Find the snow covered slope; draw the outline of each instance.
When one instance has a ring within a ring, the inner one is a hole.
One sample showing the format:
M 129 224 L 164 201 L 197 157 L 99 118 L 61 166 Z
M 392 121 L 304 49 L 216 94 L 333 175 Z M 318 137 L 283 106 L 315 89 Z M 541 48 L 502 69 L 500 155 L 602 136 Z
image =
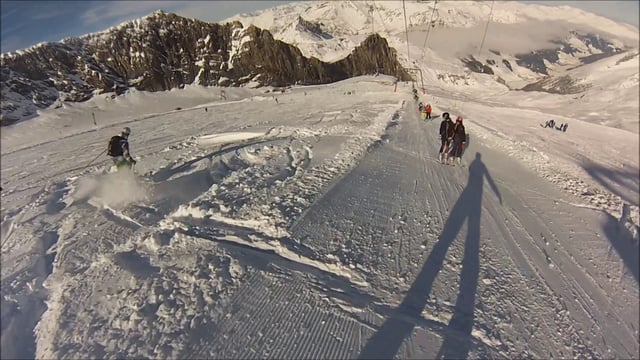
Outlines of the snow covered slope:
M 2 129 L 2 357 L 75 358 L 97 357 L 278 358 L 465 357 L 475 358 L 554 357 L 638 358 L 638 231 L 629 219 L 638 217 L 638 136 L 630 132 L 486 99 L 461 101 L 457 94 L 433 92 L 420 99 L 433 105 L 435 117 L 445 111 L 464 116 L 469 139 L 461 168 L 437 162 L 439 119 L 420 122 L 408 84 L 400 83 L 394 93 L 393 78 L 373 75 L 321 86 L 295 87 L 280 94 L 259 89 L 187 88 L 164 93 L 135 92 L 113 99 L 96 98 L 69 108 L 46 111 L 36 119 Z M 125 126 L 132 127 L 131 144 L 138 176 L 99 173 L 110 162 L 102 153 L 109 137 Z M 539 126 L 541 118 L 570 123 L 567 133 Z M 531 92 L 513 92 L 512 96 L 525 104 Z
M 605 124 L 638 133 L 638 90 L 637 79 L 640 67 L 639 59 L 632 55 L 638 53 L 639 29 L 573 8 L 523 4 L 516 2 L 496 2 L 491 12 L 490 2 L 466 1 L 405 1 L 410 45 L 408 50 L 406 42 L 403 1 L 317 1 L 293 3 L 252 14 L 242 14 L 228 19 L 269 29 L 278 39 L 295 44 L 307 55 L 330 61 L 341 58 L 371 32 L 378 32 L 387 38 L 390 44 L 399 51 L 406 67 L 421 69 L 415 75 L 418 85 L 428 91 L 444 91 L 463 95 L 467 98 L 479 95 L 489 98 L 511 99 L 509 91 L 523 88 L 528 84 L 544 81 L 543 86 L 531 86 L 527 89 L 541 92 L 555 91 L 560 96 L 549 96 L 543 93 L 532 93 L 527 97 L 559 104 L 548 110 L 563 116 Z M 331 38 L 320 38 L 308 35 L 305 29 L 296 26 L 299 17 L 318 26 Z M 492 71 L 493 75 L 473 73 L 461 60 L 473 56 Z M 622 99 L 623 101 L 607 102 L 606 109 L 599 108 L 593 97 Z M 611 65 L 624 58 L 622 67 Z M 539 102 L 535 102 L 523 106 L 540 106 Z M 614 120 L 606 114 L 618 114 Z M 619 50 L 625 53 L 616 55 Z

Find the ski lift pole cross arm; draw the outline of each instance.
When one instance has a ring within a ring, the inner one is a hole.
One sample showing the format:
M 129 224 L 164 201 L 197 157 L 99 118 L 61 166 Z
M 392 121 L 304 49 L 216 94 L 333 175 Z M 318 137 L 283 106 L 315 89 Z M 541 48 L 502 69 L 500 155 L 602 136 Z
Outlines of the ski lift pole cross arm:
M 423 95 L 427 94 L 426 93 L 426 91 L 424 85 L 422 69 L 415 67 L 417 68 L 407 68 L 407 70 L 416 71 L 414 72 L 419 72 L 420 76 L 421 84 Z

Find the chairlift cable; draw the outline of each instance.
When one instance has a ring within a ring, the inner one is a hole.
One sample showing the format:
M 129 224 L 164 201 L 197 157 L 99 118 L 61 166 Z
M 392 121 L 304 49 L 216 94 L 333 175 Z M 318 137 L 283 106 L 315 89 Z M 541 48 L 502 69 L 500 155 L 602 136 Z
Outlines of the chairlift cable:
M 405 0 L 403 0 L 403 8 L 404 16 L 405 32 L 406 36 L 407 52 L 407 58 L 409 62 L 410 65 L 411 63 L 410 53 L 409 38 L 408 33 L 407 18 L 406 13 Z
M 390 33 L 386 26 L 386 25 L 382 16 L 375 2 L 375 0 L 372 0 L 373 4 L 374 4 L 374 8 L 376 11 L 381 21 L 383 27 L 386 33 Z
M 495 2 L 495 0 L 491 2 L 492 3 L 489 15 L 485 28 L 484 32 L 478 53 L 477 58 L 478 56 L 478 62 L 479 60 L 481 51 L 482 51 L 483 46 L 487 32 L 488 28 L 491 18 L 493 9 Z
M 433 2 L 435 3 L 434 4 L 430 20 L 428 24 L 427 25 L 427 31 L 423 45 L 423 53 L 422 58 L 424 59 L 426 48 L 427 42 L 430 32 L 431 27 L 435 13 L 437 4 L 437 0 Z

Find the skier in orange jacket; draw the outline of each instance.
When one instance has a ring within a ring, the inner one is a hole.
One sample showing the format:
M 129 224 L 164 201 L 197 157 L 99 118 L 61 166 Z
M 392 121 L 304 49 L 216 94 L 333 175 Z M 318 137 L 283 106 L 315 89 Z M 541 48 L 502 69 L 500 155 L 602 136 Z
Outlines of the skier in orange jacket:
M 426 115 L 426 119 L 431 119 L 431 116 L 432 108 L 430 104 L 427 104 L 425 108 Z

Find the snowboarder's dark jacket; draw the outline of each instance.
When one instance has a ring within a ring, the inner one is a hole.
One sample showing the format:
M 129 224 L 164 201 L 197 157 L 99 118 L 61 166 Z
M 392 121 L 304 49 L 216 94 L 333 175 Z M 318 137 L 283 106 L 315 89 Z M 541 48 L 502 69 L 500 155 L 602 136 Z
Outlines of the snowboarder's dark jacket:
M 457 122 L 453 127 L 453 137 L 454 142 L 459 142 L 459 143 L 467 141 L 466 140 L 466 135 L 465 128 L 462 122 Z
M 445 140 L 452 137 L 453 135 L 454 125 L 453 121 L 449 118 L 446 118 L 448 119 L 442 121 L 440 127 L 439 133 L 442 139 Z
M 113 157 L 116 156 L 121 156 L 128 157 L 130 156 L 129 149 L 128 139 L 119 135 L 117 135 L 112 137 L 109 143 L 108 148 L 108 155 Z

